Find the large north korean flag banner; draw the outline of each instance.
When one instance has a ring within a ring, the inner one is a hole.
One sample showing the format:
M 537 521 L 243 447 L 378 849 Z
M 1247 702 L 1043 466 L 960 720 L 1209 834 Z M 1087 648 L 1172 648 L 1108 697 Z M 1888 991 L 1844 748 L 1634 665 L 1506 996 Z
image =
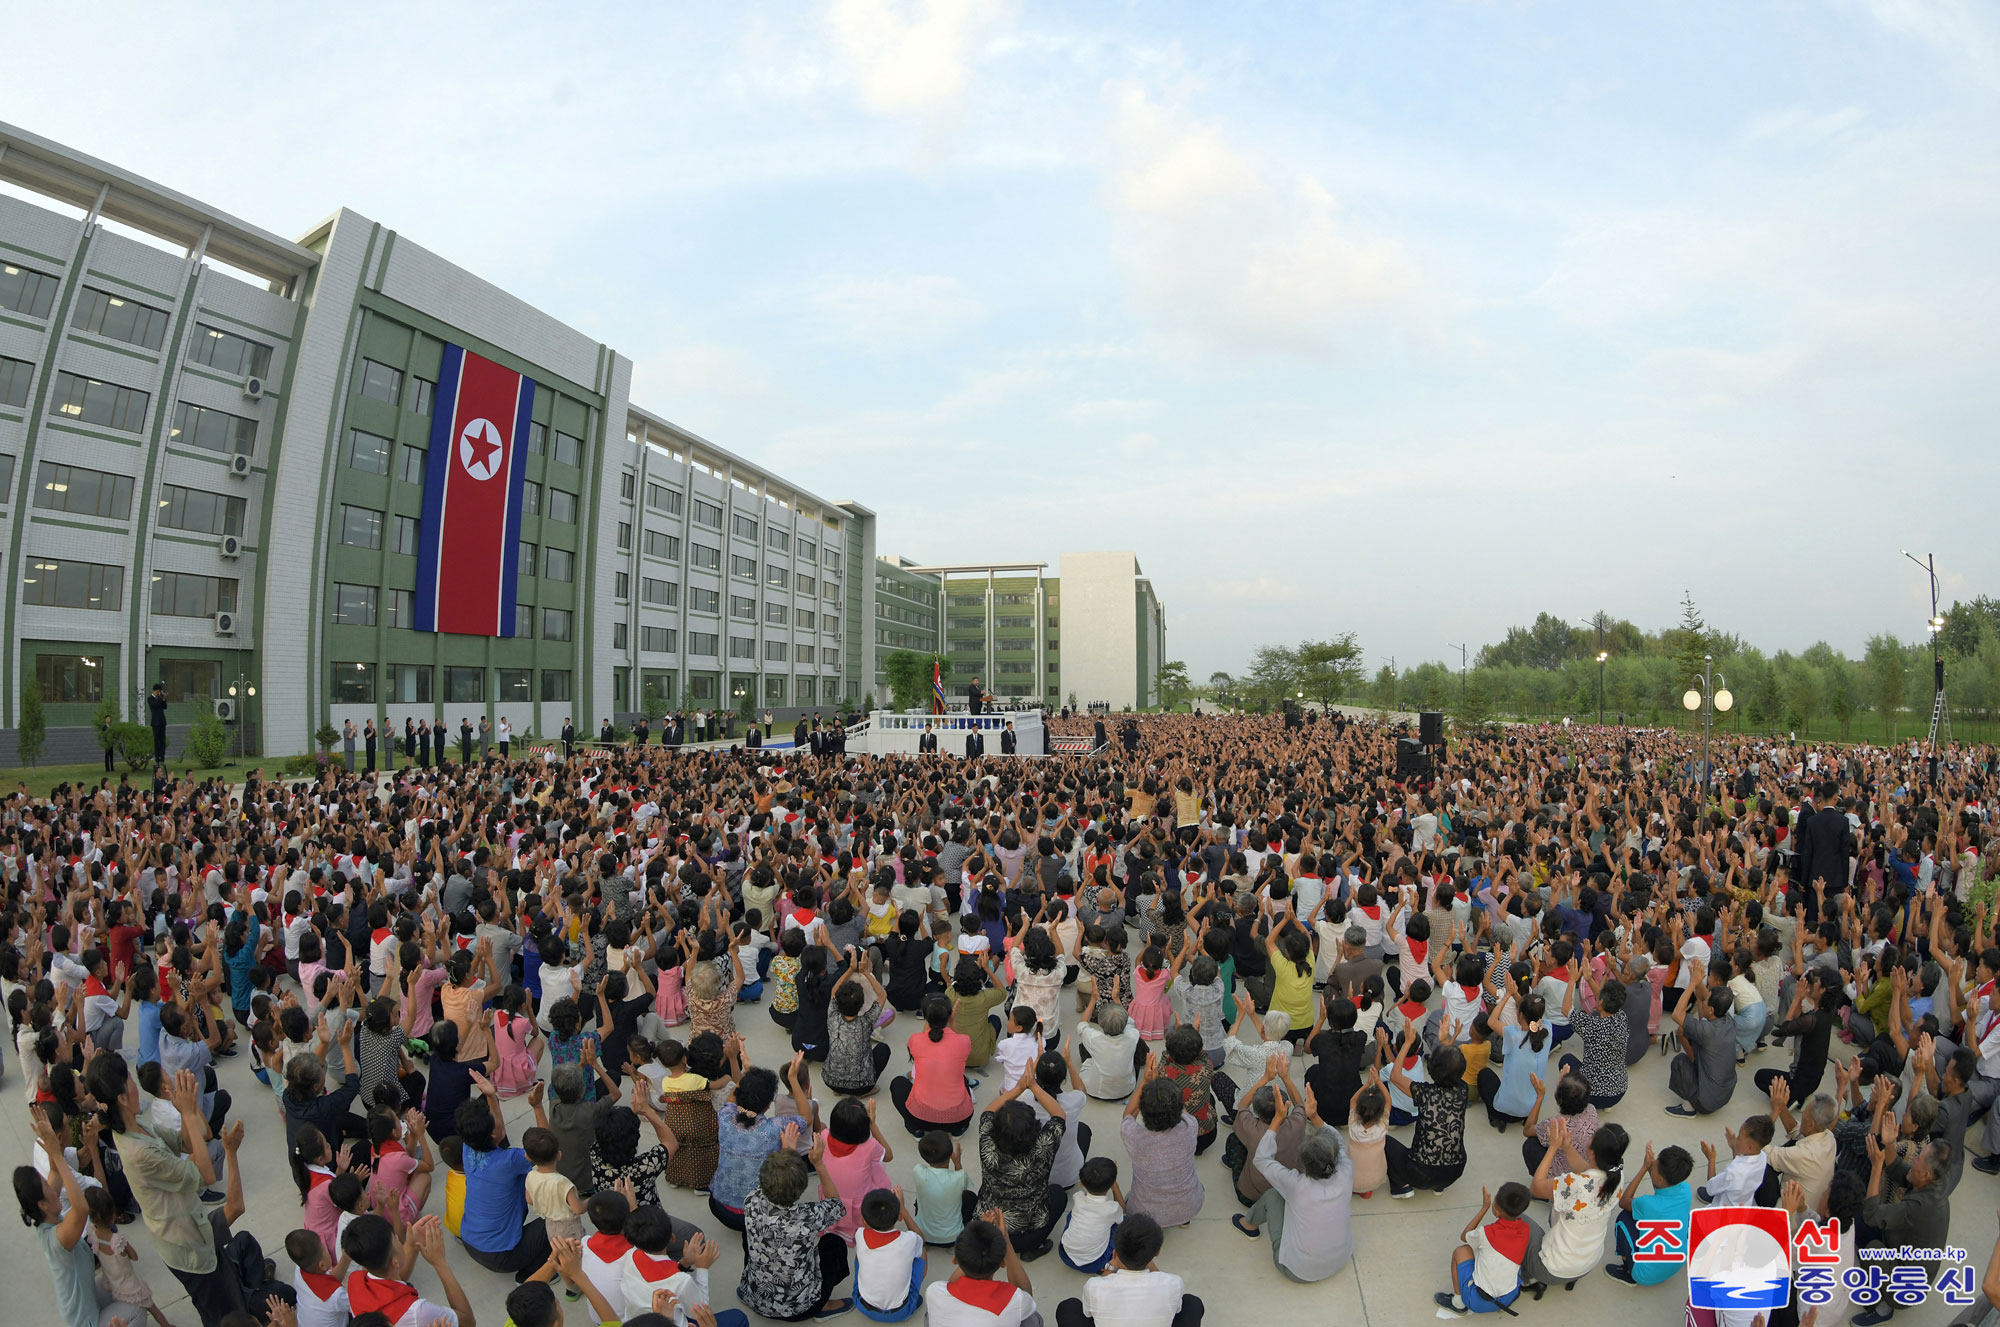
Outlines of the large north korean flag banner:
M 535 388 L 534 381 L 462 348 L 447 344 L 435 399 L 420 539 L 415 608 L 415 629 L 460 634 L 508 637 L 515 635 L 518 548 L 527 438 Z

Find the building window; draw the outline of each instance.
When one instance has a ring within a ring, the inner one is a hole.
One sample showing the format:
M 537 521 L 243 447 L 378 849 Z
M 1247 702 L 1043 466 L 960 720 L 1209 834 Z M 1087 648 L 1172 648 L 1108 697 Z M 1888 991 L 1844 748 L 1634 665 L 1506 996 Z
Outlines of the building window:
M 484 700 L 484 688 L 485 672 L 484 668 L 447 666 L 444 670 L 445 703 L 478 703 Z
M 620 481 L 620 495 L 623 500 L 629 502 L 634 499 L 636 490 L 636 477 L 631 471 L 621 472 Z
M 151 612 L 157 615 L 188 617 L 211 617 L 219 612 L 236 610 L 238 582 L 235 578 L 222 578 L 183 572 L 155 571 L 152 578 Z M 373 599 L 371 587 L 370 613 L 372 626 Z
M 533 639 L 535 634 L 534 629 L 534 609 L 532 605 L 517 603 L 514 637 L 518 639 Z
M 22 601 L 27 604 L 115 611 L 122 606 L 123 569 L 119 567 L 71 560 L 58 561 L 46 558 L 30 558 L 24 563 Z
M 691 611 L 709 614 L 716 614 L 720 612 L 719 593 L 714 590 L 697 587 L 689 587 L 688 596 L 689 607 Z
M 155 521 L 161 527 L 210 534 L 242 535 L 245 506 L 244 498 L 223 496 L 172 484 L 162 484 Z
M 354 428 L 350 433 L 347 464 L 350 468 L 376 475 L 387 475 L 391 443 L 389 438 Z M 405 472 L 409 471 L 407 452 L 411 449 L 405 448 Z
M 618 522 L 616 529 L 616 548 L 621 551 L 630 551 L 632 544 L 632 525 L 627 522 Z
M 141 433 L 150 398 L 148 393 L 67 372 L 58 372 L 52 404 L 55 412 L 83 422 L 129 433 Z
M 400 370 L 374 360 L 363 358 L 360 371 L 360 391 L 363 396 L 394 406 L 398 404 L 401 396 L 402 374 Z
M 576 520 L 577 502 L 577 494 L 554 488 L 550 488 L 547 493 L 548 499 L 547 515 L 552 520 L 560 523 L 574 524 Z
M 764 688 L 765 703 L 771 705 L 783 705 L 785 700 L 785 679 L 781 677 L 766 677 Z
M 18 408 L 25 407 L 28 402 L 34 366 L 31 362 L 12 358 L 0 357 L 0 405 Z
M 779 640 L 773 640 L 765 642 L 764 656 L 767 661 L 776 662 L 784 662 L 786 658 L 786 642 Z
M 546 547 L 544 554 L 544 574 L 546 578 L 559 582 L 569 582 L 573 580 L 573 569 L 574 555 L 571 551 L 553 547 Z
M 790 584 L 790 574 L 788 570 L 780 565 L 773 564 L 766 567 L 764 577 L 765 584 L 783 590 Z
M 433 670 L 429 665 L 389 664 L 384 666 L 384 701 L 393 704 L 427 704 L 433 700 Z
M 970 630 L 983 631 L 985 626 L 984 618 L 957 616 L 948 619 L 948 628 L 952 630 Z
M 814 647 L 808 644 L 799 644 L 794 646 L 795 663 L 811 665 L 814 661 Z
M 45 318 L 49 315 L 59 283 L 56 277 L 8 263 L 0 263 L 0 308 L 35 318 Z
M 679 585 L 676 583 L 649 577 L 641 577 L 641 597 L 643 602 L 652 605 L 666 607 L 677 606 Z
M 614 573 L 614 598 L 620 600 L 628 599 L 630 594 L 629 585 L 630 578 L 628 572 L 618 571 Z
M 581 443 L 578 438 L 557 430 L 554 435 L 554 448 L 553 459 L 555 463 L 576 468 L 580 462 Z
M 550 641 L 565 642 L 571 640 L 572 622 L 571 611 L 545 607 L 542 612 L 542 629 L 541 638 Z
M 258 424 L 254 419 L 182 402 L 177 404 L 168 442 L 190 445 L 219 453 L 251 454 L 254 450 Z
M 387 602 L 387 625 L 392 628 L 415 629 L 413 590 L 393 589 L 386 590 Z
M 368 627 L 375 626 L 377 617 L 378 587 L 339 583 L 334 584 L 334 605 L 333 620 L 335 624 Z
M 531 682 L 531 669 L 497 669 L 495 701 L 500 702 L 527 702 L 532 699 Z
M 539 515 L 541 503 L 541 486 L 534 482 L 523 482 L 522 491 L 522 506 L 523 514 L 527 516 Z
M 568 702 L 571 698 L 571 672 L 567 670 L 545 669 L 540 671 L 540 699 L 545 702 Z
M 732 554 L 730 558 L 730 574 L 737 578 L 752 581 L 757 579 L 758 569 L 756 559 Z
M 435 383 L 419 377 L 412 377 L 413 389 L 411 407 L 413 412 L 425 417 L 430 417 L 434 407 Z
M 828 602 L 836 602 L 839 597 L 838 586 L 832 581 L 824 581 L 822 585 L 822 595 Z
M 822 629 L 829 634 L 838 634 L 840 627 L 840 620 L 837 615 L 829 613 L 822 616 Z
M 995 669 L 998 674 L 1030 674 L 1034 672 L 1034 664 L 1030 661 L 1017 661 L 1003 660 L 996 663 Z
M 676 630 L 669 628 L 650 626 L 642 626 L 640 631 L 641 641 L 641 651 L 645 653 L 674 653 L 676 648 Z M 701 633 L 694 633 L 690 640 L 700 637 Z
M 750 660 L 756 657 L 756 640 L 752 637 L 739 637 L 731 636 L 729 640 L 729 658 Z
M 373 704 L 375 697 L 374 664 L 362 662 L 334 662 L 332 668 L 331 702 L 335 704 Z
M 824 552 L 824 564 L 828 570 L 838 573 L 841 565 L 840 553 L 828 546 Z
M 781 552 L 788 552 L 790 545 L 790 536 L 788 532 L 774 528 L 767 531 L 767 538 L 768 546 L 774 551 Z
M 823 664 L 827 666 L 837 666 L 839 659 L 839 651 L 833 647 L 822 647 Z
M 711 529 L 721 530 L 723 507 L 696 497 L 693 502 L 692 518 L 695 523 Z
M 406 443 L 400 448 L 400 466 L 398 478 L 402 481 L 422 487 L 427 480 L 428 448 Z M 383 440 L 383 450 L 386 462 L 387 440 Z M 384 468 L 375 473 L 386 473 L 386 464 Z
M 693 656 L 713 657 L 717 656 L 718 640 L 717 634 L 702 632 L 691 632 L 689 636 L 688 653 Z
M 346 504 L 341 507 L 341 518 L 339 542 L 343 545 L 379 550 L 381 543 L 382 511 Z
M 795 619 L 797 627 L 803 630 L 812 630 L 815 625 L 815 615 L 812 610 L 804 609 L 798 609 L 795 613 Z
M 713 702 L 716 698 L 717 680 L 714 676 L 690 675 L 688 682 L 688 697 L 690 701 L 698 701 Z
M 729 614 L 732 618 L 754 622 L 756 605 L 755 600 L 748 597 L 731 595 L 729 599 Z
M 784 626 L 788 623 L 789 614 L 786 605 L 775 603 L 766 603 L 764 610 L 764 619 L 767 624 L 779 626 Z
M 132 478 L 79 467 L 42 462 L 38 468 L 38 481 L 33 506 L 40 508 L 121 520 L 129 519 L 132 487 Z
M 417 517 L 399 514 L 393 516 L 391 551 L 396 554 L 415 555 L 418 551 L 420 539 L 420 521 Z
M 649 482 L 647 486 L 646 504 L 649 508 L 670 515 L 679 515 L 682 510 L 682 499 L 679 491 L 662 484 Z
M 188 355 L 192 362 L 209 367 L 225 375 L 238 377 L 267 376 L 273 348 L 199 322 Z
M 626 623 L 621 621 L 613 623 L 613 649 L 617 651 L 625 651 L 628 647 L 628 628 Z
M 79 330 L 156 351 L 161 348 L 169 320 L 168 312 L 95 288 L 84 287 L 78 298 L 73 324 Z
M 798 546 L 797 555 L 800 561 L 813 562 L 817 560 L 818 552 L 814 541 L 808 539 L 800 538 Z
M 166 685 L 166 697 L 170 703 L 183 703 L 201 699 L 213 699 L 220 694 L 221 666 L 218 661 L 206 660 L 168 659 L 160 662 L 160 679 Z
M 680 557 L 680 542 L 678 537 L 649 529 L 644 532 L 644 546 L 643 551 L 646 556 L 677 562 Z
M 737 536 L 753 542 L 757 539 L 758 528 L 758 521 L 753 517 L 741 514 L 733 514 L 732 519 L 732 532 Z
M 817 583 L 815 577 L 800 572 L 796 578 L 796 592 L 807 597 L 814 595 L 817 591 Z
M 691 545 L 689 561 L 692 566 L 701 569 L 713 571 L 720 569 L 720 550 L 696 543 Z
M 538 566 L 538 545 L 522 540 L 517 546 L 517 576 L 527 578 L 536 577 Z
M 99 656 L 43 654 L 36 657 L 36 674 L 43 703 L 96 703 L 103 699 L 104 658 Z
M 528 437 L 528 450 L 530 455 L 542 455 L 546 452 L 547 426 L 540 423 L 531 422 Z

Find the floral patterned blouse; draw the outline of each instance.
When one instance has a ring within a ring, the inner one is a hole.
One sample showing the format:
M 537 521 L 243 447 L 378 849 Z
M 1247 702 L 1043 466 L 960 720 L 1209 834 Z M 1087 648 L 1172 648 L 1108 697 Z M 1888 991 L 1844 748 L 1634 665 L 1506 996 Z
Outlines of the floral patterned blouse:
M 737 1293 L 740 1304 L 752 1313 L 768 1318 L 795 1319 L 819 1307 L 824 1289 L 818 1239 L 846 1217 L 846 1205 L 839 1199 L 801 1200 L 790 1207 L 777 1207 L 760 1189 L 752 1190 L 745 1207 L 745 1245 L 748 1255 Z

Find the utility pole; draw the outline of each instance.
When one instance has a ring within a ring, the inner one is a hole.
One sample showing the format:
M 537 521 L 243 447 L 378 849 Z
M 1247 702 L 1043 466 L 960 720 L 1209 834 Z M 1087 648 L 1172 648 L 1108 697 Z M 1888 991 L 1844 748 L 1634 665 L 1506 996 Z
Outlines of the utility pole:
M 1466 674 L 1469 655 L 1468 647 L 1464 644 L 1458 644 L 1447 647 L 1459 649 L 1461 653 L 1460 692 L 1460 704 L 1464 704 Z

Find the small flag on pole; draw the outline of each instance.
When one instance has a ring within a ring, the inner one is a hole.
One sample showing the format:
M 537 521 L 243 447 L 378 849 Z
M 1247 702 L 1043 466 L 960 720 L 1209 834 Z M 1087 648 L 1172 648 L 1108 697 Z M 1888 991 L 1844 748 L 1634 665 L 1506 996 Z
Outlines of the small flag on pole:
M 945 693 L 941 675 L 941 666 L 939 660 L 934 657 L 933 666 L 932 713 L 937 714 L 942 714 L 946 712 Z

